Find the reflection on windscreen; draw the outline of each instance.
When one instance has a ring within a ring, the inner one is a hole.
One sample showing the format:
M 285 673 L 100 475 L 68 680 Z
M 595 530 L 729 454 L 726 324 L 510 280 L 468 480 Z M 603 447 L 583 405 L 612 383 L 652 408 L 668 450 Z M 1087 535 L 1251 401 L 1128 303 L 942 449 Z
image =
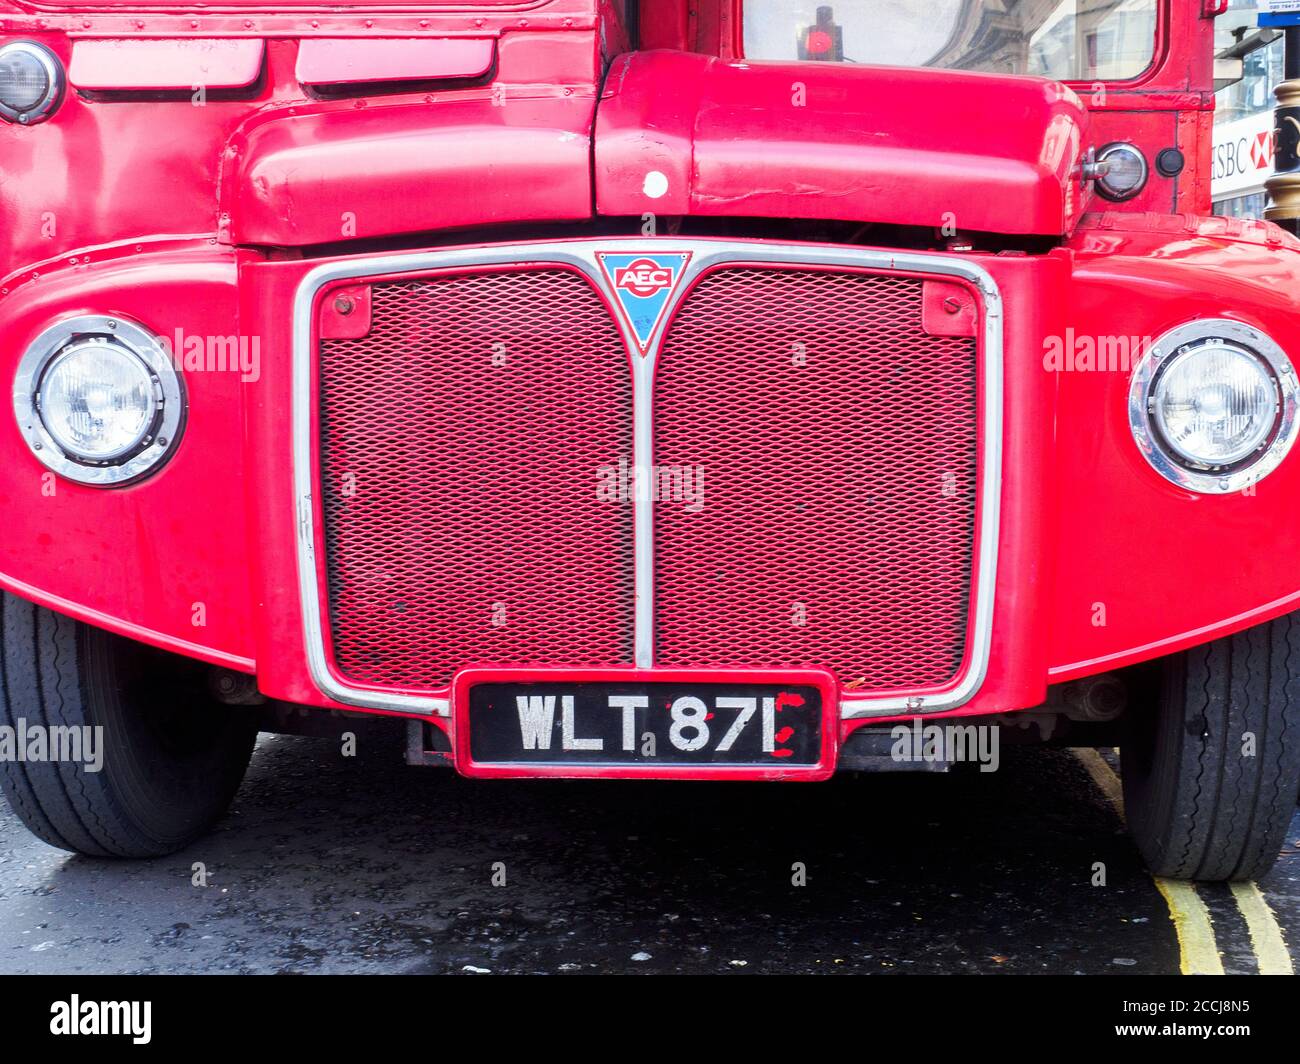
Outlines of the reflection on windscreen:
M 1154 54 L 1157 0 L 836 0 L 832 3 L 798 0 L 744 0 L 744 47 L 748 58 L 788 60 L 801 59 L 919 67 L 923 66 L 1013 74 L 1031 74 L 1072 81 L 1121 80 L 1138 76 L 1151 64 Z

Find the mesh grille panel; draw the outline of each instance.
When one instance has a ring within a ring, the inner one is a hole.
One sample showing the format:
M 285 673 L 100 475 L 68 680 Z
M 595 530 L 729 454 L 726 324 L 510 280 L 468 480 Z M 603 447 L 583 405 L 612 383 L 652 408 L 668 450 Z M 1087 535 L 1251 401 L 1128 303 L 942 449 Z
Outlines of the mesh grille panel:
M 333 659 L 340 673 L 352 681 L 421 689 L 443 684 L 457 668 L 474 665 L 618 665 L 631 663 L 633 590 L 631 507 L 597 497 L 598 470 L 632 453 L 632 390 L 625 352 L 604 305 L 585 279 L 561 268 L 526 271 L 474 272 L 372 286 L 372 331 L 360 339 L 320 342 L 320 409 L 322 496 Z
M 656 466 L 695 469 L 702 507 L 661 499 L 655 507 L 657 663 L 666 667 L 826 667 L 854 688 L 883 689 L 943 684 L 954 678 L 963 660 L 975 533 L 977 461 L 977 351 L 974 339 L 932 337 L 922 330 L 922 281 L 847 272 L 732 267 L 714 272 L 701 281 L 672 322 L 657 372 L 654 429 Z

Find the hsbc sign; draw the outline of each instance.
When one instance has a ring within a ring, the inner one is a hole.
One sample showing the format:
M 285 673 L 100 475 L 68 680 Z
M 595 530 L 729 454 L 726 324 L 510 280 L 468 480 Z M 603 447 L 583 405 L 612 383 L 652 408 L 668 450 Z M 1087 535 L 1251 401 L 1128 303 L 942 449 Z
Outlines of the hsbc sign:
M 1274 117 L 1271 111 L 1234 121 L 1215 125 L 1213 136 L 1212 171 L 1212 197 L 1216 200 L 1263 191 L 1264 183 L 1273 171 L 1274 141 Z

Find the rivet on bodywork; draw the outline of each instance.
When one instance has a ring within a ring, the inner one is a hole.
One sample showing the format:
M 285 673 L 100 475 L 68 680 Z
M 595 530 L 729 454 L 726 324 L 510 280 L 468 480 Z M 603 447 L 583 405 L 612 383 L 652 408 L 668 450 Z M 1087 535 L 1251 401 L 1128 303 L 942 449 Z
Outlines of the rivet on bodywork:
M 655 199 L 660 198 L 668 192 L 669 184 L 666 175 L 654 169 L 646 174 L 643 184 L 643 192 L 648 198 Z

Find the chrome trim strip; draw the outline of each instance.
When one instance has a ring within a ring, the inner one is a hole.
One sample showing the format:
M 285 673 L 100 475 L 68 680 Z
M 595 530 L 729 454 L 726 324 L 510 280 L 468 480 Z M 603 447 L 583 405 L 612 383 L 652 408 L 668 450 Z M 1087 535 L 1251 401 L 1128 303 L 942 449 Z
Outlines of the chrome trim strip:
M 449 699 L 408 696 L 350 687 L 333 678 L 326 661 L 315 543 L 311 424 L 315 390 L 315 362 L 311 346 L 312 305 L 318 289 L 332 281 L 427 270 L 529 262 L 567 265 L 583 272 L 612 305 L 616 303 L 596 260 L 596 253 L 657 253 L 681 250 L 693 253 L 643 357 L 620 314 L 613 316 L 634 362 L 634 463 L 647 468 L 652 464 L 652 387 L 654 370 L 669 320 L 694 279 L 704 271 L 727 261 L 860 267 L 962 278 L 978 288 L 984 303 L 983 406 L 984 441 L 980 486 L 979 550 L 975 562 L 970 662 L 958 686 L 934 696 L 841 696 L 841 714 L 845 719 L 943 711 L 963 705 L 979 690 L 987 673 L 990 655 L 998 548 L 1003 439 L 1003 308 L 999 289 L 984 268 L 961 257 L 943 254 L 903 253 L 819 245 L 789 245 L 705 239 L 644 238 L 545 242 L 373 257 L 327 263 L 310 271 L 299 286 L 294 302 L 292 411 L 294 504 L 298 520 L 298 575 L 307 657 L 312 678 L 324 694 L 344 704 L 448 716 Z M 642 668 L 653 667 L 653 502 L 648 497 L 635 503 L 635 663 Z
M 654 664 L 654 614 L 655 591 L 654 568 L 654 500 L 643 481 L 634 503 L 634 566 L 635 570 L 634 639 L 634 660 L 637 668 L 651 668 Z M 629 347 L 633 364 L 634 396 L 634 463 L 638 476 L 653 466 L 653 385 L 659 345 L 657 341 L 644 357 L 637 354 L 635 344 Z M 664 318 L 670 313 L 675 303 L 666 308 Z

